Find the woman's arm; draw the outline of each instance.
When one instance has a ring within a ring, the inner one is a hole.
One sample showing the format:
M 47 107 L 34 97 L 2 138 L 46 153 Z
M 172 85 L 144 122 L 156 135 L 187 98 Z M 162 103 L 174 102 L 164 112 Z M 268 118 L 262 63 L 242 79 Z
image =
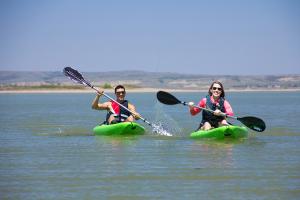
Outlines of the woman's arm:
M 201 109 L 199 108 L 197 108 L 193 106 L 189 106 L 191 115 L 193 115 L 193 116 L 199 113 L 200 111 L 201 113 Z M 205 108 L 206 106 L 206 98 L 203 98 L 198 104 L 199 107 L 201 107 Z
M 224 103 L 225 113 L 230 116 L 234 116 L 234 114 L 233 110 L 231 106 L 227 100 L 225 100 Z

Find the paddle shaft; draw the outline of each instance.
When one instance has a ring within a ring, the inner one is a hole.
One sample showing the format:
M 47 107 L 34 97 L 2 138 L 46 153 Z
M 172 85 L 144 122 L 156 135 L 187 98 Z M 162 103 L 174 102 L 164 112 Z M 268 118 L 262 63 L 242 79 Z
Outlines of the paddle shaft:
M 214 111 L 207 108 L 202 107 L 194 105 L 192 106 L 209 112 L 214 113 Z M 221 117 L 222 116 L 234 119 L 239 119 L 237 117 L 231 116 L 224 113 L 221 113 Z M 180 103 L 186 106 L 189 106 L 187 102 L 181 101 L 180 102 Z

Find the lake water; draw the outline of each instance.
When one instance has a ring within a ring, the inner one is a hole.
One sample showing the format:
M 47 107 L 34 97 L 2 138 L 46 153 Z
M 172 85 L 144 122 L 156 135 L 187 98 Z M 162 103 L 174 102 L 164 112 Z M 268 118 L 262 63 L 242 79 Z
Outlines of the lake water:
M 140 121 L 147 129 L 146 135 L 135 137 L 115 137 L 93 136 L 91 129 L 98 123 L 103 121 L 105 113 L 90 109 L 94 94 L 0 94 L 0 199 L 109 199 L 113 200 L 152 199 L 253 199 L 257 200 L 300 199 L 300 129 L 298 123 L 300 116 L 300 92 L 257 92 L 239 93 L 227 92 L 227 96 L 237 116 L 256 116 L 265 120 L 268 129 L 262 133 L 251 131 L 247 139 L 218 141 L 208 140 L 192 140 L 187 136 L 197 127 L 202 115 L 190 116 L 188 108 L 181 105 L 170 106 L 161 104 L 157 101 L 155 93 L 128 93 L 128 97 L 142 116 L 151 122 L 162 124 L 174 137 L 160 136 L 152 132 L 152 128 Z M 173 93 L 180 100 L 197 102 L 206 93 Z

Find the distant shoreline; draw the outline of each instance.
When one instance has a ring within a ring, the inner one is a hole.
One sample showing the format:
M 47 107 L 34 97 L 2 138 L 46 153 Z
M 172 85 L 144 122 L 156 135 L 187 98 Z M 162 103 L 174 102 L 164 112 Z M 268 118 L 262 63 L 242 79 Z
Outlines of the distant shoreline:
M 114 87 L 120 84 L 124 85 L 127 91 L 135 93 L 150 92 L 156 92 L 159 90 L 164 90 L 172 92 L 203 92 L 207 93 L 210 83 L 215 80 L 220 80 L 225 87 L 225 92 L 287 92 L 300 91 L 300 74 L 284 75 L 224 75 L 182 74 L 166 72 L 164 73 L 156 73 L 141 71 L 123 71 L 121 72 L 86 72 L 84 75 L 90 83 L 97 87 L 102 88 L 107 92 L 112 93 Z M 94 93 L 96 92 L 87 87 L 82 86 L 82 84 L 74 84 L 73 82 L 63 75 L 62 71 L 50 72 L 26 72 L 0 71 L 0 93 L 72 93 Z
M 0 94 L 33 94 L 35 93 L 39 94 L 46 93 L 44 94 L 51 93 L 95 93 L 95 91 L 91 89 L 23 89 L 19 90 L 0 90 Z M 178 89 L 158 88 L 136 88 L 134 89 L 127 89 L 126 91 L 129 93 L 151 93 L 156 92 L 160 90 L 171 92 L 207 92 L 207 90 L 186 89 Z M 271 89 L 266 88 L 262 89 L 227 89 L 226 92 L 296 92 L 300 91 L 300 88 L 290 89 Z M 105 89 L 104 91 L 107 93 L 112 93 L 115 91 L 112 89 Z

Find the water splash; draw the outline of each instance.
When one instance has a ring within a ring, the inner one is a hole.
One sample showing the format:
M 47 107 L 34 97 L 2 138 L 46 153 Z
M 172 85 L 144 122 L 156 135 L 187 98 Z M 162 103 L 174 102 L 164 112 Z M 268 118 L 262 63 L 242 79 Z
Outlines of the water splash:
M 157 102 L 154 107 L 155 109 L 155 127 L 153 128 L 153 132 L 159 135 L 172 136 L 174 136 L 174 133 L 179 134 L 183 131 L 182 130 L 178 125 L 177 121 L 175 120 L 170 116 L 164 112 L 162 104 L 157 101 Z
M 159 123 L 159 125 L 155 124 L 152 124 L 153 129 L 152 131 L 158 135 L 169 136 L 173 136 L 172 134 L 167 131 L 163 128 L 162 124 Z

